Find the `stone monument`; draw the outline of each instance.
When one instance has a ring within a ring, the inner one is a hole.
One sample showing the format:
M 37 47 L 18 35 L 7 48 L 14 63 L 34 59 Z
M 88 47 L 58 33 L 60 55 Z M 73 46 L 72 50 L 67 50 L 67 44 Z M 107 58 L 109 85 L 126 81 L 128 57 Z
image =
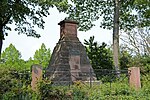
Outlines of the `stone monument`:
M 79 40 L 77 36 L 77 28 L 78 22 L 70 20 L 64 20 L 57 24 L 60 25 L 60 38 L 53 51 L 49 65 L 47 69 L 46 70 L 46 76 L 55 83 L 68 83 L 80 80 L 84 81 L 95 80 L 95 75 L 93 71 L 93 69 L 90 63 L 88 56 L 87 56 L 85 48 Z
M 32 81 L 31 82 L 32 90 L 36 90 L 37 85 L 38 81 L 42 80 L 42 66 L 38 65 L 32 65 Z
M 130 77 L 129 75 L 129 81 L 130 87 L 135 88 L 137 90 L 141 88 L 140 74 L 140 68 L 138 67 L 130 67 L 132 68 L 128 68 L 129 72 Z

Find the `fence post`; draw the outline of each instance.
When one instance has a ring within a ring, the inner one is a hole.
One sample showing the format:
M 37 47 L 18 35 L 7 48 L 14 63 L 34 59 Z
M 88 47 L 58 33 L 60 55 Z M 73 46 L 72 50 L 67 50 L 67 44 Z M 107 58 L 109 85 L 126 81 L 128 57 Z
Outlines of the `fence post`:
M 138 67 L 130 67 L 132 68 L 128 68 L 129 74 L 129 83 L 130 87 L 132 87 L 136 89 L 136 90 L 141 88 L 140 75 L 140 68 Z
M 39 65 L 33 65 L 31 66 L 32 68 L 32 83 L 31 81 L 32 90 L 36 90 L 37 84 L 38 81 L 42 79 L 42 67 Z
M 90 67 L 90 89 L 92 86 L 92 69 Z

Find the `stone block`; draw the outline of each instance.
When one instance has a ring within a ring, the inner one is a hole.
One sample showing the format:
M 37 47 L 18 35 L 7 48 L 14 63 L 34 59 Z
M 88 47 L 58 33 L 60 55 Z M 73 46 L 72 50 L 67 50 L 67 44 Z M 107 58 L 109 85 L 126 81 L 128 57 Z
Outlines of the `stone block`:
M 36 90 L 37 84 L 38 81 L 42 79 L 42 67 L 39 65 L 32 65 L 32 80 L 31 85 L 33 90 Z
M 138 67 L 132 67 L 128 69 L 129 73 L 129 81 L 130 87 L 132 87 L 136 89 L 137 89 L 141 88 L 140 75 L 140 68 Z
M 85 81 L 83 82 L 89 85 L 92 85 L 93 86 L 102 84 L 102 82 L 100 81 Z

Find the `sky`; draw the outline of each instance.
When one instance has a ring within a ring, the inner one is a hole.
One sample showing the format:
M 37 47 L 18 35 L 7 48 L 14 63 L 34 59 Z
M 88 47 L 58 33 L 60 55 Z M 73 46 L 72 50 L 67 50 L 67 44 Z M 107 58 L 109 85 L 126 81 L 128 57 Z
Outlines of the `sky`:
M 42 29 L 37 28 L 36 30 L 38 34 L 42 35 L 41 36 L 40 38 L 28 37 L 26 35 L 22 34 L 18 35 L 17 32 L 13 31 L 13 30 L 8 33 L 8 36 L 6 36 L 4 41 L 3 42 L 2 52 L 3 51 L 10 45 L 11 42 L 16 48 L 16 49 L 20 51 L 22 56 L 22 59 L 27 60 L 34 55 L 35 51 L 39 49 L 40 48 L 42 43 L 44 43 L 48 49 L 49 47 L 51 51 L 51 54 L 53 50 L 60 37 L 60 26 L 57 24 L 61 21 L 66 17 L 67 17 L 67 15 L 63 13 L 60 13 L 56 10 L 58 9 L 52 8 L 54 9 L 50 9 L 50 15 L 48 17 L 44 18 L 45 22 L 44 26 L 45 26 L 44 30 Z M 83 44 L 85 38 L 87 41 L 91 36 L 95 36 L 95 41 L 97 41 L 99 43 L 106 42 L 104 43 L 111 44 L 112 42 L 112 31 L 108 30 L 101 29 L 99 26 L 99 21 L 95 22 L 95 24 L 97 25 L 90 30 L 86 32 L 84 32 L 78 31 L 78 37 L 82 44 Z M 14 27 L 13 24 L 12 27 Z

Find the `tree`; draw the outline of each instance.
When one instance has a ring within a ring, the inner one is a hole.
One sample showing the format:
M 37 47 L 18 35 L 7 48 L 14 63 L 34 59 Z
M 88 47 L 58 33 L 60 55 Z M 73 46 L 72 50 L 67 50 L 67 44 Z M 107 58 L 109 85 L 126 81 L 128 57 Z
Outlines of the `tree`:
M 96 74 L 97 79 L 101 79 L 102 80 L 105 76 L 104 74 L 108 73 L 106 74 L 111 73 L 108 71 L 113 69 L 113 63 L 112 52 L 110 48 L 107 48 L 107 44 L 103 42 L 100 46 L 97 42 L 94 41 L 94 35 L 93 37 L 89 37 L 91 38 L 87 41 L 88 40 L 84 40 L 84 42 L 86 49 L 87 54 L 90 60 L 90 62 L 94 70 L 94 71 Z
M 147 2 L 149 5 L 149 1 L 147 0 L 143 0 L 144 2 L 144 3 L 140 3 L 140 0 L 97 0 L 99 1 L 95 0 L 72 0 L 73 4 L 69 9 L 67 13 L 70 15 L 69 17 L 78 21 L 79 21 L 79 30 L 86 31 L 90 29 L 95 25 L 94 22 L 96 21 L 100 21 L 100 18 L 104 17 L 103 18 L 100 24 L 100 27 L 110 29 L 114 28 L 113 29 L 113 57 L 116 70 L 118 70 L 119 63 L 118 59 L 119 45 L 119 30 L 130 30 L 134 27 L 140 24 L 135 23 L 137 22 L 137 19 L 139 19 L 137 15 L 141 14 L 142 19 L 147 20 L 145 21 L 140 23 L 142 28 L 143 27 L 149 25 L 149 17 L 147 16 L 149 11 L 149 7 L 148 7 Z M 136 14 L 132 12 L 136 10 Z M 144 7 L 145 4 L 148 8 L 147 8 Z M 141 4 L 142 4 L 143 7 L 141 7 Z M 142 8 L 142 12 L 141 10 Z
M 150 6 L 150 1 L 148 0 L 134 0 L 134 11 L 135 9 L 137 14 L 137 18 L 136 22 L 135 27 L 141 28 L 146 27 L 148 27 L 149 31 L 150 29 L 150 8 L 149 4 Z
M 114 7 L 114 16 L 113 31 L 113 59 L 115 67 L 115 70 L 118 71 L 119 69 L 119 14 L 120 4 L 119 0 L 115 0 Z
M 48 66 L 49 62 L 51 56 L 50 49 L 46 49 L 46 47 L 44 43 L 42 43 L 41 47 L 38 51 L 37 49 L 34 55 L 34 63 L 39 64 L 41 64 L 44 68 Z
M 132 56 L 129 51 L 125 48 L 123 47 L 125 46 L 120 46 L 120 56 L 119 57 L 120 69 L 126 69 L 130 67 L 131 67 L 132 60 Z
M 31 67 L 34 63 L 35 64 L 33 59 L 30 57 L 27 61 L 26 60 L 24 66 L 25 64 L 26 68 L 25 66 L 26 70 L 31 70 Z
M 51 8 L 55 7 L 61 12 L 66 10 L 68 8 L 68 4 L 67 0 L 1 0 L 0 3 L 0 54 L 1 56 L 2 43 L 5 35 L 6 37 L 7 33 L 7 30 L 10 30 L 11 32 L 12 28 L 8 25 L 14 23 L 16 27 L 15 28 L 14 30 L 18 32 L 18 34 L 26 34 L 27 36 L 40 37 L 40 35 L 36 33 L 35 28 L 34 30 L 35 26 L 36 26 L 43 29 L 44 27 L 44 23 L 45 23 L 43 19 L 45 16 L 46 18 L 48 14 L 49 16 L 49 11 L 48 11 L 51 6 Z
M 127 45 L 123 48 L 127 48 L 132 54 L 137 55 L 150 55 L 150 35 L 149 30 L 147 27 L 145 28 L 132 29 L 131 31 L 127 31 L 125 35 L 121 35 L 121 39 L 124 43 L 124 45 Z
M 24 67 L 23 64 L 24 60 L 21 59 L 21 53 L 17 50 L 13 44 L 10 44 L 9 47 L 8 47 L 3 51 L 1 59 L 2 59 L 3 63 L 4 65 L 5 63 L 5 66 L 18 69 L 18 68 L 21 69 L 19 68 Z
M 110 49 L 111 48 L 107 48 L 107 44 L 104 43 L 104 42 L 100 45 L 96 42 L 94 42 L 94 35 L 93 37 L 89 37 L 91 38 L 87 41 L 88 40 L 84 40 L 85 48 L 86 46 L 86 51 L 87 53 L 93 68 L 96 70 L 97 69 L 113 69 L 113 66 L 112 53 Z

